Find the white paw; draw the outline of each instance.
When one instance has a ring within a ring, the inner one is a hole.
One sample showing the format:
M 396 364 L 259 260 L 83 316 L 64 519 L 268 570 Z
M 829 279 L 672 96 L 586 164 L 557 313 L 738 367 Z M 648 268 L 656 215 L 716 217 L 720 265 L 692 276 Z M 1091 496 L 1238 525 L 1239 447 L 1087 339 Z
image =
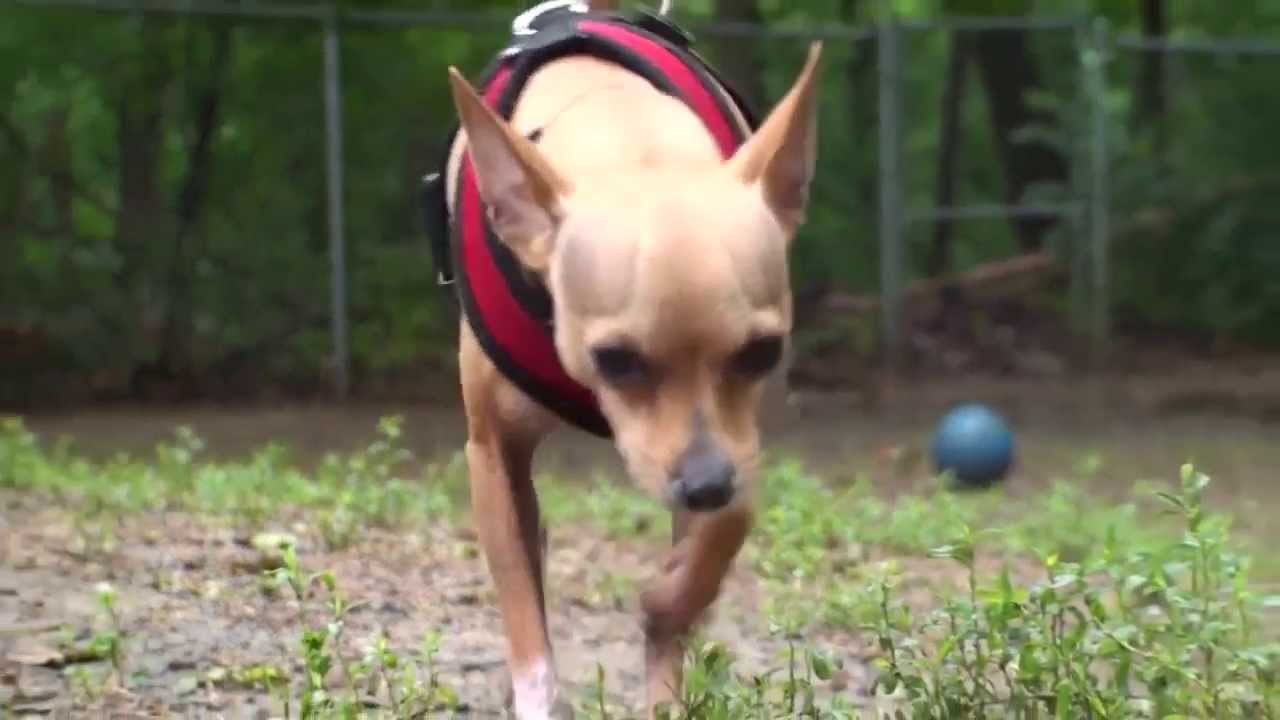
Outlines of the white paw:
M 512 675 L 512 710 L 516 720 L 552 720 L 559 717 L 562 710 L 557 705 L 557 690 L 555 673 L 549 663 L 540 662 L 520 673 Z

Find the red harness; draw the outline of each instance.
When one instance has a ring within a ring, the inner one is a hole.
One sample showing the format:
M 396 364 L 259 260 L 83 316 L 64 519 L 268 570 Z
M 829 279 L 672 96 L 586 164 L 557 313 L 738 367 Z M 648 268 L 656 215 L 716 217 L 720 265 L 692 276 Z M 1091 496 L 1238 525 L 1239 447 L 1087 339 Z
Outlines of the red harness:
M 444 227 L 431 228 L 442 278 L 447 281 L 449 265 L 457 269 L 455 281 L 462 308 L 482 348 L 503 374 L 531 397 L 577 427 L 605 438 L 612 434 L 592 391 L 570 377 L 559 360 L 553 340 L 554 306 L 544 286 L 523 270 L 510 250 L 498 240 L 487 221 L 469 154 L 463 156 L 456 192 L 450 248 L 438 248 Z M 550 60 L 572 54 L 589 54 L 618 64 L 646 78 L 659 89 L 686 102 L 701 119 L 727 159 L 745 140 L 756 123 L 745 105 L 705 62 L 688 50 L 689 38 L 664 20 L 651 15 L 625 17 L 614 14 L 583 13 L 561 6 L 534 20 L 542 25 L 504 51 L 486 74 L 482 87 L 483 98 L 508 119 L 531 72 Z M 438 213 L 444 192 L 435 187 L 436 196 L 429 200 L 428 212 Z M 726 100 L 726 92 L 748 123 L 744 128 Z

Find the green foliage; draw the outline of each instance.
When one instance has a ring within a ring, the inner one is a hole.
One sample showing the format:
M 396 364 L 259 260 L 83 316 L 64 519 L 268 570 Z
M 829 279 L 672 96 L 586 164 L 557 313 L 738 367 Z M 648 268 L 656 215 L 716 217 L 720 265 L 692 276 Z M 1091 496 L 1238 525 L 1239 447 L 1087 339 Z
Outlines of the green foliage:
M 571 522 L 588 524 L 613 538 L 639 537 L 662 538 L 671 536 L 670 514 L 631 487 L 604 476 L 599 476 L 589 483 L 575 483 L 551 477 L 539 483 L 540 505 L 549 523 L 555 525 Z
M 1280 338 L 1272 319 L 1280 309 L 1280 294 L 1271 280 L 1280 269 L 1280 255 L 1274 249 L 1275 220 L 1272 200 L 1280 183 L 1274 169 L 1280 159 L 1271 136 L 1272 118 L 1280 109 L 1280 103 L 1267 89 L 1278 65 L 1271 59 L 1243 63 L 1226 58 L 1186 58 L 1179 63 L 1187 78 L 1172 95 L 1170 112 L 1161 131 L 1168 140 L 1166 148 L 1152 143 L 1147 132 L 1130 146 L 1116 153 L 1115 167 L 1148 167 L 1166 176 L 1159 182 L 1144 186 L 1134 177 L 1117 197 L 1118 216 L 1124 216 L 1129 208 L 1153 206 L 1166 214 L 1168 225 L 1160 231 L 1132 239 L 1132 246 L 1118 245 L 1115 281 L 1121 306 L 1161 327 L 1182 327 L 1212 335 L 1274 345 Z M 1230 115 L 1226 120 L 1211 120 L 1205 108 L 1224 108 Z
M 1276 671 L 1280 648 L 1258 632 L 1262 603 L 1248 587 L 1248 561 L 1231 551 L 1221 519 L 1205 513 L 1201 497 L 1209 479 L 1188 466 L 1183 468 L 1181 492 L 1160 494 L 1183 522 L 1185 534 L 1139 550 L 1110 539 L 1103 547 L 1074 564 L 1051 552 L 1042 556 L 1043 579 L 1025 586 L 1015 583 L 1007 566 L 994 578 L 979 581 L 974 560 L 978 550 L 973 534 L 964 531 L 953 544 L 935 549 L 933 555 L 953 560 L 967 571 L 967 593 L 958 593 L 921 617 L 893 597 L 902 575 L 891 572 L 873 579 L 869 588 L 880 600 L 864 624 L 879 639 L 882 689 L 891 694 L 901 689 L 902 707 L 913 717 L 1273 717 L 1280 708 Z
M 1074 557 L 1093 551 L 1118 533 L 1130 545 L 1146 545 L 1163 536 L 1168 528 L 1148 518 L 1141 520 L 1137 504 L 1100 505 L 1075 482 L 1057 481 L 1046 492 L 1024 501 L 1011 501 L 1000 488 L 982 494 L 966 495 L 949 492 L 940 482 L 931 494 L 898 496 L 891 504 L 876 494 L 868 478 L 860 478 L 848 487 L 834 488 L 806 471 L 799 462 L 785 459 L 774 466 L 765 480 L 762 513 L 758 523 L 754 565 L 768 579 L 793 586 L 799 594 L 813 582 L 863 567 L 869 549 L 919 555 L 946 543 L 971 526 L 999 538 L 1001 548 L 1011 554 L 1036 554 L 1053 551 Z M 802 605 L 796 612 L 806 615 L 810 609 Z
M 389 416 L 378 423 L 378 437 L 365 448 L 347 455 L 328 453 L 311 473 L 290 464 L 286 448 L 271 443 L 242 461 L 218 462 L 203 460 L 204 442 L 188 428 L 178 428 L 175 441 L 159 444 L 151 461 L 120 455 L 101 463 L 71 456 L 65 444 L 46 452 L 18 418 L 0 420 L 0 487 L 43 493 L 65 506 L 74 508 L 83 526 L 118 522 L 123 514 L 142 511 L 177 510 L 224 517 L 252 529 L 285 513 L 304 513 L 331 548 L 355 541 L 362 525 L 394 527 L 451 513 L 463 489 L 460 459 L 425 467 L 423 478 L 411 479 L 400 475 L 398 469 L 411 456 L 398 445 L 401 419 Z
M 837 665 L 821 653 L 797 650 L 794 644 L 788 643 L 781 670 L 744 677 L 735 671 L 733 654 L 718 643 L 700 643 L 686 656 L 685 685 L 677 702 L 658 710 L 657 715 L 661 720 L 731 720 L 737 718 L 818 718 L 844 720 L 858 717 L 853 706 L 843 698 L 819 700 L 819 688 L 830 680 Z
M 250 366 L 269 380 L 318 378 L 328 366 L 329 281 L 320 36 L 313 24 L 231 25 L 218 21 L 12 9 L 0 47 L 6 73 L 0 77 L 0 146 L 5 158 L 0 206 L 5 252 L 19 261 L 0 266 L 0 327 L 38 327 L 58 354 L 54 370 L 97 375 L 108 391 L 121 392 L 136 367 L 163 359 L 176 371 L 231 384 Z M 502 37 L 411 29 L 403 32 L 348 33 L 344 41 L 344 146 L 353 350 L 358 369 L 405 368 L 422 360 L 451 330 L 443 293 L 435 285 L 422 236 L 417 200 L 418 178 L 438 160 L 438 146 L 451 119 L 442 60 L 476 70 Z M 208 145 L 208 163 L 199 164 L 196 147 Z M 76 43 L 57 39 L 74 26 Z
M 223 19 L 101 14 L 43 8 L 10 8 L 0 35 L 0 246 L 11 262 L 0 263 L 0 329 L 37 328 L 44 339 L 35 357 L 3 374 L 18 380 L 0 392 L 22 395 L 33 380 L 69 393 L 68 376 L 94 392 L 124 393 L 135 370 L 162 361 L 216 389 L 274 381 L 307 388 L 322 380 L 330 365 L 327 232 L 320 32 L 309 23 L 230 23 Z M 1275 192 L 1273 61 L 1171 54 L 1166 60 L 1168 107 L 1158 120 L 1130 113 L 1143 55 L 1122 49 L 1111 66 L 1113 203 L 1118 222 L 1150 210 L 1172 218 L 1157 233 L 1141 228 L 1116 239 L 1113 285 L 1117 309 L 1136 324 L 1280 343 L 1270 319 L 1280 305 L 1269 199 Z M 345 28 L 342 44 L 345 196 L 353 351 L 357 380 L 391 378 L 413 369 L 447 362 L 454 327 L 444 292 L 434 285 L 417 204 L 418 179 L 438 162 L 442 137 L 453 121 L 443 69 L 452 64 L 475 76 L 504 39 L 496 24 L 493 32 L 460 32 L 446 28 Z M 822 151 L 810 218 L 793 253 L 797 286 L 832 284 L 865 293 L 877 289 L 878 155 L 876 44 L 873 40 L 827 44 L 820 127 Z M 824 2 L 755 4 L 765 23 L 780 30 L 829 22 L 874 23 L 887 11 L 914 21 L 943 15 L 1087 15 L 1107 17 L 1118 32 L 1133 32 L 1142 22 L 1136 5 L 1112 0 Z M 906 204 L 912 209 L 935 205 L 949 32 L 913 28 L 907 32 L 903 71 Z M 972 66 L 964 98 L 956 198 L 966 204 L 1004 200 L 1007 179 L 981 74 Z M 784 91 L 800 64 L 806 43 L 792 37 L 729 42 L 708 26 L 706 50 L 712 61 L 749 74 L 734 81 L 760 88 L 762 111 Z M 1170 2 L 1171 34 L 1178 36 L 1241 34 L 1280 37 L 1280 10 L 1268 0 L 1216 4 Z M 1071 30 L 1032 32 L 1024 38 L 1044 91 L 1064 111 L 1088 109 L 1078 92 L 1080 67 Z M 1008 222 L 957 223 L 957 270 L 1016 250 Z M 731 3 L 685 2 L 676 7 L 692 23 L 724 18 Z M 908 274 L 918 276 L 933 225 L 911 227 Z M 506 19 L 528 2 L 466 3 L 466 10 Z M 1088 129 L 1058 114 L 1053 127 L 1077 150 Z

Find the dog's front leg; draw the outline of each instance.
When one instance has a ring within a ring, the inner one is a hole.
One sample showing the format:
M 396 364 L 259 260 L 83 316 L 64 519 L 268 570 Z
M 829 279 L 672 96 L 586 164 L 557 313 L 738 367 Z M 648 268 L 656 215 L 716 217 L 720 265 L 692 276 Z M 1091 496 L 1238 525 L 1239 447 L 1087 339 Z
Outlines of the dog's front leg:
M 543 558 L 546 543 L 541 531 L 538 504 L 531 476 L 532 448 L 491 439 L 472 438 L 467 445 L 472 508 L 480 539 L 494 584 L 508 642 L 508 666 L 511 673 L 512 707 L 517 720 L 546 720 L 552 717 L 557 701 L 556 679 L 546 622 L 543 588 Z
M 642 604 L 645 612 L 647 703 L 651 718 L 656 706 L 676 699 L 681 689 L 684 645 L 688 633 L 718 596 L 722 582 L 744 542 L 752 524 L 752 509 L 744 501 L 712 514 L 677 514 L 675 521 L 675 546 L 664 573 L 655 587 L 645 593 Z

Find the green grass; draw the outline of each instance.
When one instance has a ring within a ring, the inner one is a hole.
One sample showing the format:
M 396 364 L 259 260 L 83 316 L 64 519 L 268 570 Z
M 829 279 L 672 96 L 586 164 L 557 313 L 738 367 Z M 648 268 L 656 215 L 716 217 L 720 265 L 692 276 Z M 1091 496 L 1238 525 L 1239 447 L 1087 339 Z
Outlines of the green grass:
M 329 547 L 341 547 L 355 540 L 362 525 L 399 526 L 453 513 L 465 493 L 464 467 L 460 459 L 424 469 L 424 482 L 398 473 L 411 454 L 398 446 L 401 430 L 399 418 L 387 418 L 379 423 L 377 439 L 366 448 L 345 456 L 328 454 L 311 474 L 293 465 L 287 448 L 270 443 L 241 462 L 212 462 L 204 460 L 205 442 L 188 428 L 178 428 L 172 441 L 158 445 L 152 458 L 137 458 L 121 454 L 105 462 L 91 462 L 74 454 L 67 441 L 58 441 L 46 450 L 18 419 L 6 419 L 0 425 L 0 487 L 42 493 L 57 499 L 61 506 L 73 509 L 85 528 L 99 528 L 101 519 L 132 512 L 155 511 L 183 511 L 205 515 L 252 528 L 285 514 L 301 514 L 317 527 Z
M 887 501 L 876 495 L 867 477 L 843 488 L 831 487 L 791 458 L 771 463 L 764 479 L 759 524 L 743 556 L 767 588 L 766 622 L 788 642 L 775 674 L 755 678 L 738 671 L 728 648 L 695 641 L 688 659 L 687 688 L 669 717 L 701 720 L 794 717 L 874 717 L 823 690 L 838 668 L 803 640 L 833 630 L 857 634 L 876 649 L 878 704 L 892 718 L 1274 718 L 1280 711 L 1280 646 L 1267 624 L 1280 599 L 1259 593 L 1247 545 L 1230 534 L 1230 518 L 1204 507 L 1208 476 L 1186 465 L 1174 484 L 1136 487 L 1129 503 L 1102 503 L 1065 479 L 1034 498 L 1015 501 L 1000 493 L 958 494 L 942 490 Z M 131 513 L 176 509 L 255 530 L 281 518 L 305 518 L 330 548 L 356 543 L 365 527 L 410 528 L 428 523 L 465 521 L 465 472 L 459 457 L 407 476 L 409 454 L 399 446 L 401 422 L 388 417 L 371 445 L 353 454 L 328 456 L 310 473 L 295 468 L 285 448 L 270 445 L 239 462 L 209 462 L 199 437 L 182 428 L 151 457 L 89 462 L 63 442 L 43 444 L 16 419 L 0 423 L 0 489 L 42 496 L 73 513 L 85 552 L 110 545 L 115 521 Z M 306 568 L 288 538 L 281 538 L 281 563 L 267 578 L 287 597 L 324 600 L 323 614 L 309 617 L 298 602 L 299 654 L 303 671 L 292 676 L 275 666 L 242 669 L 218 680 L 254 686 L 276 697 L 286 718 L 358 717 L 356 685 L 378 680 L 389 690 L 394 718 L 440 711 L 458 700 L 433 669 L 439 639 L 428 635 L 418 653 L 397 654 L 378 642 L 356 663 L 343 658 L 343 617 L 360 598 L 345 599 L 331 572 Z M 658 507 L 624 485 L 597 478 L 589 487 L 542 478 L 543 509 L 552 524 L 578 524 L 607 537 L 664 543 L 671 521 Z M 126 641 L 112 622 L 100 643 L 116 670 L 127 665 Z M 614 717 L 599 687 L 578 708 L 585 717 Z M 630 591 L 628 583 L 604 578 L 598 592 L 607 597 Z M 328 687 L 325 678 L 332 663 L 344 663 L 345 686 Z M 927 594 L 905 590 L 929 580 Z M 106 594 L 103 608 L 113 614 L 114 595 Z

